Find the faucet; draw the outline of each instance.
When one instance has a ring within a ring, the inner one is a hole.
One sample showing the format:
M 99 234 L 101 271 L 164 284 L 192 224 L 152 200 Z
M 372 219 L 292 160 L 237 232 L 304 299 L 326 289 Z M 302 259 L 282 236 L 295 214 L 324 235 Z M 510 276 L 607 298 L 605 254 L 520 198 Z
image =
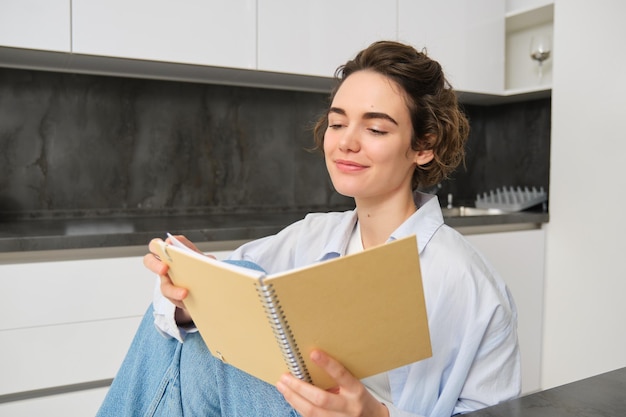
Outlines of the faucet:
M 447 208 L 449 209 L 453 208 L 453 195 L 452 193 L 448 193 L 447 196 Z

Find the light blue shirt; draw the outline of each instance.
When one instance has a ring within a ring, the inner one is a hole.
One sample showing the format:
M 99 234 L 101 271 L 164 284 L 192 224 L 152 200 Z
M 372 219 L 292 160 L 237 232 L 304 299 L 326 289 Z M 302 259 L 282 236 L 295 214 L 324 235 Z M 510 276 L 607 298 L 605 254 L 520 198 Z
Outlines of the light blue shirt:
M 519 396 L 521 388 L 520 358 L 517 337 L 517 314 L 513 300 L 504 283 L 493 269 L 462 235 L 445 224 L 437 198 L 416 192 L 415 199 L 418 210 L 390 235 L 389 241 L 412 235 L 417 237 L 433 354 L 430 358 L 388 372 L 393 404 L 386 404 L 392 416 L 412 416 L 445 417 L 474 410 Z M 356 210 L 346 212 L 314 213 L 287 227 L 277 234 L 247 243 L 233 252 L 230 259 L 252 261 L 271 274 L 344 255 L 357 219 Z M 173 320 L 174 307 L 155 290 L 155 323 L 160 330 L 181 340 L 184 336 Z

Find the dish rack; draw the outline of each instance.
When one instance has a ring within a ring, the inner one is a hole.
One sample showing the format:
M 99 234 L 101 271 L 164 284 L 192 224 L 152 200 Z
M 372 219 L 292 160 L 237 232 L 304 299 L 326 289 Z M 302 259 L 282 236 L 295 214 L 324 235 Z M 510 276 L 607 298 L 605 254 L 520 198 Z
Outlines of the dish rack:
M 547 194 L 541 186 L 539 189 L 532 187 L 532 189 L 519 187 L 502 187 L 476 196 L 475 207 L 487 209 L 494 208 L 513 212 L 520 211 L 537 205 L 547 201 Z

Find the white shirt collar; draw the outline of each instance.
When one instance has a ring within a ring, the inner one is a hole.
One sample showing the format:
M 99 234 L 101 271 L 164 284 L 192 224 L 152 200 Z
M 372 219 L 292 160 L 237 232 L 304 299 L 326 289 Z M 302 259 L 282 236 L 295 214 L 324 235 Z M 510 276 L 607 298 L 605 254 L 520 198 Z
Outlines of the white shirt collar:
M 396 240 L 417 233 L 418 250 L 421 253 L 428 242 L 439 228 L 444 224 L 444 221 L 439 202 L 435 195 L 427 194 L 419 192 L 414 192 L 414 200 L 418 210 L 397 228 L 391 235 L 388 241 Z M 345 217 L 337 228 L 338 231 L 344 231 L 332 236 L 326 244 L 317 260 L 320 261 L 334 258 L 345 255 L 353 230 L 357 223 L 357 214 L 356 209 L 351 211 L 351 215 Z

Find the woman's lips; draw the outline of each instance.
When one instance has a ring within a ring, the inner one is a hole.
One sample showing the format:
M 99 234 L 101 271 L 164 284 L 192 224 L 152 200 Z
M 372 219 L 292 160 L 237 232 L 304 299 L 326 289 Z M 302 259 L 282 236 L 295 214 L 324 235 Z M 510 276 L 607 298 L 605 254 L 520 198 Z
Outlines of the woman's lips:
M 360 164 L 353 161 L 345 160 L 335 160 L 335 164 L 340 171 L 345 172 L 356 172 L 361 171 L 367 168 L 367 166 L 365 165 Z

